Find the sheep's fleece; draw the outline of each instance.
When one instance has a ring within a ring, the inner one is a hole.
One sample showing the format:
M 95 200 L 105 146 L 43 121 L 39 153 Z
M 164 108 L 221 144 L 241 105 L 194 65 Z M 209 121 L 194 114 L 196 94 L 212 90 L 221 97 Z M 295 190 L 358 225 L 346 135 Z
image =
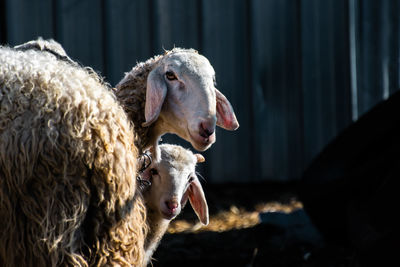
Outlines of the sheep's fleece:
M 61 59 L 55 54 L 40 48 L 18 49 L 0 46 L 0 266 L 139 266 L 143 264 L 143 243 L 147 231 L 145 209 L 141 195 L 137 190 L 135 177 L 137 156 L 131 124 L 112 92 L 93 71 Z

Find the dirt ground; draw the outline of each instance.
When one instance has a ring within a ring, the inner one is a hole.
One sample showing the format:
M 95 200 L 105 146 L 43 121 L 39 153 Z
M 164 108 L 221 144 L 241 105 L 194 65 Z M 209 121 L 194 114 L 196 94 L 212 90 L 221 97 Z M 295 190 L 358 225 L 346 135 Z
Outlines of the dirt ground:
M 210 211 L 210 223 L 206 228 L 200 225 L 189 205 L 186 206 L 182 214 L 172 222 L 158 249 L 154 255 L 153 266 L 243 266 L 247 267 L 256 266 L 281 267 L 285 266 L 302 267 L 358 267 L 350 250 L 342 247 L 334 247 L 302 239 L 294 238 L 286 233 L 287 229 L 282 228 L 278 225 L 263 223 L 260 219 L 259 213 L 279 212 L 281 214 L 289 214 L 302 209 L 302 203 L 296 198 L 295 189 L 291 185 L 269 184 L 229 184 L 209 186 L 204 187 Z

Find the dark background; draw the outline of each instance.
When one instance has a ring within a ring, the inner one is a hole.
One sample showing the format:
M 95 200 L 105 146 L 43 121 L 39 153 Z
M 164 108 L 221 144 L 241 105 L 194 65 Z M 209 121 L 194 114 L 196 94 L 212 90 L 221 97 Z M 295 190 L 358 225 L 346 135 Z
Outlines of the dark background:
M 400 0 L 174 0 L 0 0 L 0 44 L 16 45 L 39 37 L 52 38 L 61 43 L 70 56 L 84 65 L 92 67 L 101 73 L 111 85 L 115 85 L 135 64 L 174 46 L 196 49 L 210 59 L 216 71 L 218 87 L 232 103 L 241 127 L 235 132 L 217 130 L 217 143 L 204 153 L 206 160 L 201 172 L 209 183 L 237 182 L 286 181 L 297 180 L 308 165 L 324 146 L 346 127 L 379 102 L 399 89 Z M 172 137 L 165 140 L 177 142 L 178 138 Z

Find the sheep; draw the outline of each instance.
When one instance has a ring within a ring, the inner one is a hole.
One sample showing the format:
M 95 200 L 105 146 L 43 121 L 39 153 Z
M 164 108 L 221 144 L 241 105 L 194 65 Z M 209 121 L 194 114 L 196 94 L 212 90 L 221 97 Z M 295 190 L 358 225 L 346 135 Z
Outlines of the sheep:
M 132 124 L 113 91 L 98 75 L 91 70 L 70 62 L 63 51 L 46 41 L 38 40 L 37 44 L 29 44 L 14 48 L 0 45 L 0 266 L 142 266 L 144 262 L 144 242 L 147 230 L 146 211 L 141 193 L 136 187 L 136 169 L 138 150 L 135 146 Z
M 193 49 L 174 48 L 163 55 L 159 55 L 144 62 L 137 64 L 116 86 L 115 93 L 134 125 L 135 143 L 140 152 L 155 146 L 154 156 L 157 156 L 157 145 L 163 133 L 175 133 L 192 144 L 198 150 L 203 151 L 209 148 L 216 140 L 215 131 L 215 124 L 229 130 L 236 130 L 239 126 L 231 104 L 221 92 L 215 88 L 215 73 L 212 66 L 206 58 Z M 33 48 L 51 53 L 58 58 L 74 65 L 79 65 L 68 57 L 62 46 L 53 40 L 47 41 L 39 38 L 39 40 L 31 41 L 16 47 L 16 49 L 25 50 Z
M 154 146 L 154 158 L 158 159 L 158 141 L 163 134 L 168 132 L 175 133 L 192 143 L 195 148 L 202 151 L 210 147 L 215 141 L 215 124 L 229 130 L 236 130 L 239 125 L 229 101 L 215 87 L 215 74 L 208 60 L 195 51 L 177 48 L 139 64 L 126 74 L 114 91 L 91 69 L 82 67 L 70 59 L 58 42 L 39 39 L 14 48 L 0 47 L 0 216 L 7 219 L 0 221 L 0 266 L 31 265 L 72 265 L 77 266 L 100 265 L 127 265 L 138 266 L 143 263 L 143 246 L 146 233 L 146 210 L 135 183 L 137 155 Z
M 147 210 L 147 220 L 149 227 L 148 235 L 145 240 L 145 248 L 146 252 L 145 259 L 147 265 L 167 229 L 169 224 L 181 211 L 188 199 L 202 224 L 207 225 L 209 220 L 208 208 L 204 192 L 195 171 L 196 163 L 203 162 L 205 158 L 199 154 L 194 154 L 190 151 L 180 146 L 168 144 L 159 144 L 161 159 L 157 162 L 153 161 L 149 167 L 142 173 L 141 178 L 146 181 L 151 181 L 151 186 L 144 188 L 143 195 Z
M 216 125 L 228 130 L 236 130 L 239 126 L 231 104 L 221 92 L 215 88 L 215 72 L 209 61 L 193 49 L 174 48 L 163 55 L 159 55 L 137 65 L 115 86 L 116 94 L 134 125 L 135 141 L 140 153 L 154 146 L 154 155 L 155 161 L 159 159 L 158 143 L 162 135 L 166 133 L 174 133 L 191 143 L 196 150 L 203 151 L 209 148 L 216 141 L 215 130 Z

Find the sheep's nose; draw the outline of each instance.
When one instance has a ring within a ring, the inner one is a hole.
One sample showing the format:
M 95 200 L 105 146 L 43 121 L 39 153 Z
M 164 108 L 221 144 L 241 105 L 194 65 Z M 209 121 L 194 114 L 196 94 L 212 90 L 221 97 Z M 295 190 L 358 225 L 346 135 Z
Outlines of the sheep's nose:
M 169 210 L 172 212 L 176 211 L 176 208 L 177 210 L 179 204 L 178 203 L 178 202 L 173 200 L 171 201 L 166 201 L 165 203 Z
M 200 125 L 199 129 L 199 133 L 202 137 L 207 138 L 211 136 L 214 133 L 215 129 L 215 125 L 213 123 L 201 122 Z

